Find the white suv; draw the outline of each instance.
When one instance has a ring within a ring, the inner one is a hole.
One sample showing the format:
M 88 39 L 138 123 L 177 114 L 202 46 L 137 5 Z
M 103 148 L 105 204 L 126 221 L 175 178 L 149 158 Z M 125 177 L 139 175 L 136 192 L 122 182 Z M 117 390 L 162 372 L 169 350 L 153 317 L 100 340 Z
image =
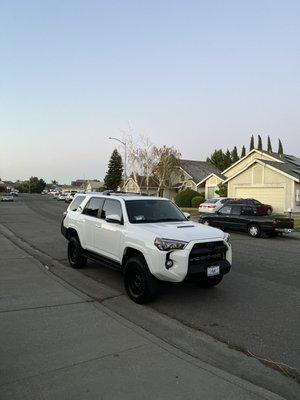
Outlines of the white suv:
M 103 261 L 123 271 L 125 287 L 128 295 L 132 300 L 138 303 L 144 303 L 154 298 L 157 292 L 159 281 L 180 282 L 191 279 L 199 281 L 205 286 L 210 287 L 214 286 L 221 282 L 223 275 L 230 271 L 232 255 L 229 235 L 218 229 L 189 221 L 187 216 L 170 200 L 162 198 L 112 193 L 103 194 L 90 193 L 92 194 L 77 194 L 64 216 L 61 227 L 62 232 L 68 241 L 68 258 L 72 267 L 77 268 L 83 267 L 88 259 Z

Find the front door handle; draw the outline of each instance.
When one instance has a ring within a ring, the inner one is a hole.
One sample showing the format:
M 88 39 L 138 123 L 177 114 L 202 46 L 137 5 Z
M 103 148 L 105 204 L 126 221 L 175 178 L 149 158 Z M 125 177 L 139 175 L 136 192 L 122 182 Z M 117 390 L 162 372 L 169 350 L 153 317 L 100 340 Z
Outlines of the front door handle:
M 94 226 L 97 228 L 101 228 L 103 226 L 100 224 L 101 225 L 97 224 Z

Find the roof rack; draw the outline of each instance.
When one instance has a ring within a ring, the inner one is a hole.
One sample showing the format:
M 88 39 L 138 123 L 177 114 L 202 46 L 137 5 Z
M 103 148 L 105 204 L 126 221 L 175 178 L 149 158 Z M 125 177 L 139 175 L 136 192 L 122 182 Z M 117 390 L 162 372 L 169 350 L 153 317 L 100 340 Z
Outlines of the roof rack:
M 114 196 L 122 196 L 126 195 L 131 196 L 148 196 L 148 194 L 140 193 L 130 192 L 118 191 L 116 192 L 112 190 L 106 190 L 101 193 L 104 195 L 109 196 L 113 195 Z

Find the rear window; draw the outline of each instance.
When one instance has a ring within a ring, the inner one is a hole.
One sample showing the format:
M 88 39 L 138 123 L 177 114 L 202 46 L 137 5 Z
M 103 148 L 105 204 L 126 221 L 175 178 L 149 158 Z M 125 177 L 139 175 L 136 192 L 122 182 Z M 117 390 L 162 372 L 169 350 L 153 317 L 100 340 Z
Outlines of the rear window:
M 211 199 L 207 199 L 204 203 L 214 204 L 218 202 L 219 200 L 219 198 L 213 198 Z
M 77 210 L 79 205 L 82 203 L 85 198 L 85 196 L 81 195 L 78 196 L 77 195 L 71 203 L 69 207 L 69 208 L 71 211 L 75 211 Z

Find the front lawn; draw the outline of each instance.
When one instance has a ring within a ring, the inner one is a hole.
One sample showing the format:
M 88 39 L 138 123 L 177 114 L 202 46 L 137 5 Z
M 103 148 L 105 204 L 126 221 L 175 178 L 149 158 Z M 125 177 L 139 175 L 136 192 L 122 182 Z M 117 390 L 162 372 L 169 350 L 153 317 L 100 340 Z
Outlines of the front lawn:
M 200 214 L 198 210 L 198 208 L 187 208 L 183 207 L 180 209 L 184 212 L 186 212 L 190 214 L 191 216 L 192 217 L 197 216 L 201 215 Z

